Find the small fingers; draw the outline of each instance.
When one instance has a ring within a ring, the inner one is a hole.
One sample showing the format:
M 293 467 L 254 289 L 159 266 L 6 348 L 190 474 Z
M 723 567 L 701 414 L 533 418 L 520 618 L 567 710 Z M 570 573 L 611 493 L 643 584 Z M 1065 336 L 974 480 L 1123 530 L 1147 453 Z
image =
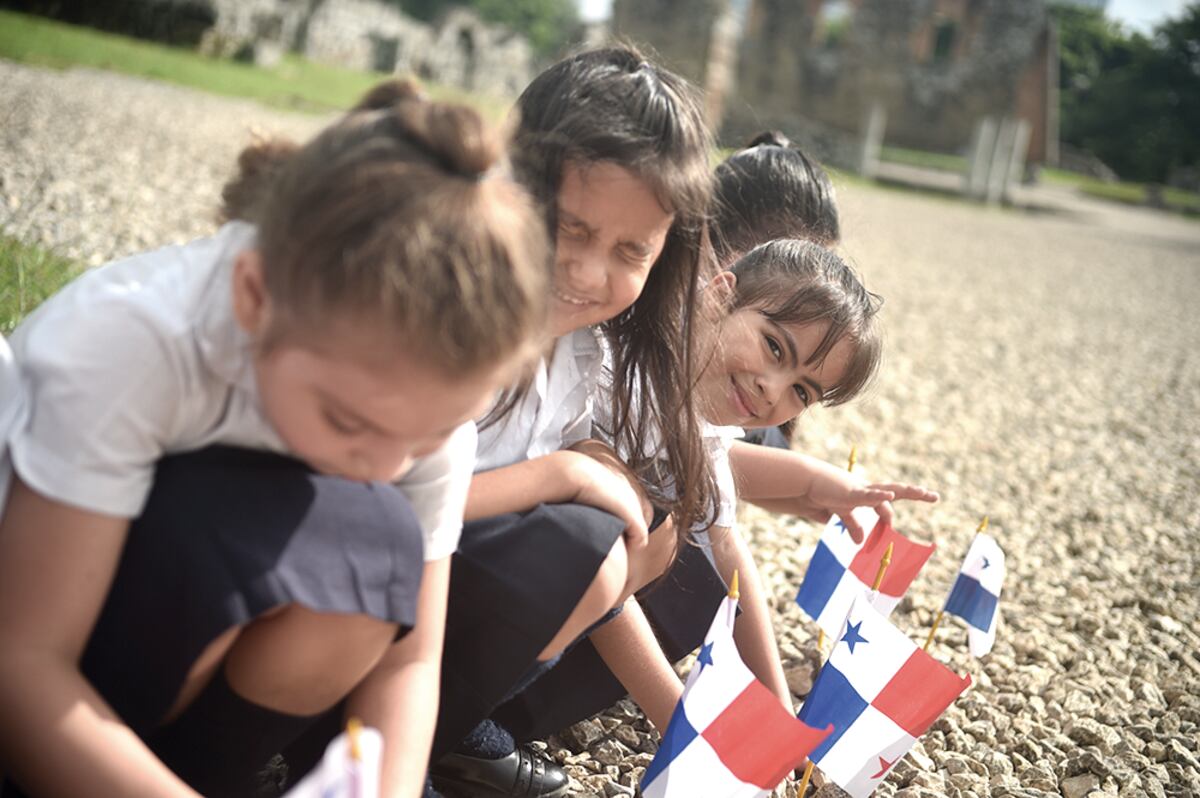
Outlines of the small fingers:
M 873 489 L 892 492 L 894 496 L 891 500 L 905 500 L 920 501 L 932 503 L 939 501 L 940 497 L 938 493 L 920 486 L 901 483 L 883 483 L 869 486 Z

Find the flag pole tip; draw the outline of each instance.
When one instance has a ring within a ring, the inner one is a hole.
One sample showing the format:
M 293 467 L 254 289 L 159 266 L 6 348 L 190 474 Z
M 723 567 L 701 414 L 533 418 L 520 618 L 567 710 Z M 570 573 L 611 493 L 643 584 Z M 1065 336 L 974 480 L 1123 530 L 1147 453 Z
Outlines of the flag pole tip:
M 849 456 L 847 470 L 852 472 L 857 462 L 857 445 L 852 445 Z
M 360 735 L 363 727 L 361 721 L 356 717 L 350 717 L 347 722 L 346 732 L 348 737 L 351 758 L 355 761 L 360 761 L 362 757 Z
M 739 586 L 739 575 L 738 570 L 735 569 L 733 574 L 728 593 L 728 597 L 732 599 L 737 599 L 740 597 Z
M 985 515 L 977 528 L 977 533 L 982 533 L 986 531 L 989 525 L 989 516 Z

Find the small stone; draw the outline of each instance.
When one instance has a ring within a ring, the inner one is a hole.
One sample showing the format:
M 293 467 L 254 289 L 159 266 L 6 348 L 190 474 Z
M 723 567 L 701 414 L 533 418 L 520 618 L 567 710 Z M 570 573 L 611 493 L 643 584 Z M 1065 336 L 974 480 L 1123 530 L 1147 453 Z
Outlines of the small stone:
M 1120 735 L 1115 730 L 1089 718 L 1079 718 L 1068 724 L 1064 731 L 1069 738 L 1080 745 L 1096 745 L 1104 754 L 1111 754 L 1115 745 L 1120 741 Z
M 591 749 L 593 757 L 599 762 L 605 765 L 614 766 L 621 762 L 630 753 L 629 749 L 618 742 L 610 739 L 606 739 L 601 741 Z
M 806 696 L 812 691 L 813 677 L 813 667 L 808 661 L 799 661 L 785 666 L 784 675 L 790 691 L 797 696 Z
M 1100 787 L 1101 781 L 1099 777 L 1091 773 L 1066 778 L 1059 785 L 1064 798 L 1082 798 L 1094 790 Z
M 565 729 L 559 735 L 563 742 L 574 751 L 584 751 L 605 734 L 601 725 L 592 720 L 584 720 Z

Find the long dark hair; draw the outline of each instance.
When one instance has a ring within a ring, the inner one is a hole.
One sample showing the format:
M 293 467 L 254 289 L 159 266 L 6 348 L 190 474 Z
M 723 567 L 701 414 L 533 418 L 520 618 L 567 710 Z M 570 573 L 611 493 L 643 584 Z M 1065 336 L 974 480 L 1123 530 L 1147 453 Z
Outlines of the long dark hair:
M 712 181 L 708 158 L 712 145 L 697 92 L 680 77 L 656 65 L 633 47 L 623 45 L 581 53 L 563 60 L 538 76 L 518 98 L 519 125 L 514 138 L 513 164 L 519 178 L 543 201 L 550 231 L 556 230 L 556 200 L 566 163 L 610 163 L 627 170 L 646 183 L 674 218 L 662 252 L 650 272 L 641 295 L 628 309 L 601 326 L 612 350 L 612 372 L 611 441 L 645 485 L 654 500 L 674 515 L 681 531 L 709 517 L 716 497 L 710 466 L 702 447 L 698 415 L 693 408 L 690 389 L 695 379 L 693 319 L 699 287 L 712 261 L 705 228 Z M 660 438 L 661 451 L 646 451 L 646 441 Z
M 786 136 L 776 130 L 759 134 L 744 148 L 733 154 L 717 168 L 713 210 L 713 243 L 720 263 L 727 264 L 762 243 L 778 238 L 803 238 L 827 246 L 837 243 L 840 237 L 840 227 L 833 187 L 827 174 L 820 164 L 792 145 Z

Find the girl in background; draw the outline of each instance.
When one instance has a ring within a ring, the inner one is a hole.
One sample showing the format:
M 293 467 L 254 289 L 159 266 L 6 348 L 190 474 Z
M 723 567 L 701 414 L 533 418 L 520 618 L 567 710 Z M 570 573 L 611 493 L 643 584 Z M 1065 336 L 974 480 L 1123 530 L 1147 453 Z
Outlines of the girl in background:
M 544 229 L 523 189 L 492 173 L 504 146 L 468 108 L 427 102 L 406 84 L 385 84 L 304 147 L 272 141 L 243 152 L 240 175 L 225 190 L 226 223 L 213 237 L 132 257 L 86 273 L 30 315 L 11 338 L 30 412 L 3 432 L 11 487 L 0 526 L 0 758 L 4 774 L 35 795 L 254 795 L 256 774 L 269 758 L 339 702 L 383 732 L 386 743 L 385 795 L 415 796 L 423 784 L 438 696 L 437 678 L 450 557 L 457 544 L 475 450 L 473 418 L 528 360 L 544 327 L 547 259 Z

